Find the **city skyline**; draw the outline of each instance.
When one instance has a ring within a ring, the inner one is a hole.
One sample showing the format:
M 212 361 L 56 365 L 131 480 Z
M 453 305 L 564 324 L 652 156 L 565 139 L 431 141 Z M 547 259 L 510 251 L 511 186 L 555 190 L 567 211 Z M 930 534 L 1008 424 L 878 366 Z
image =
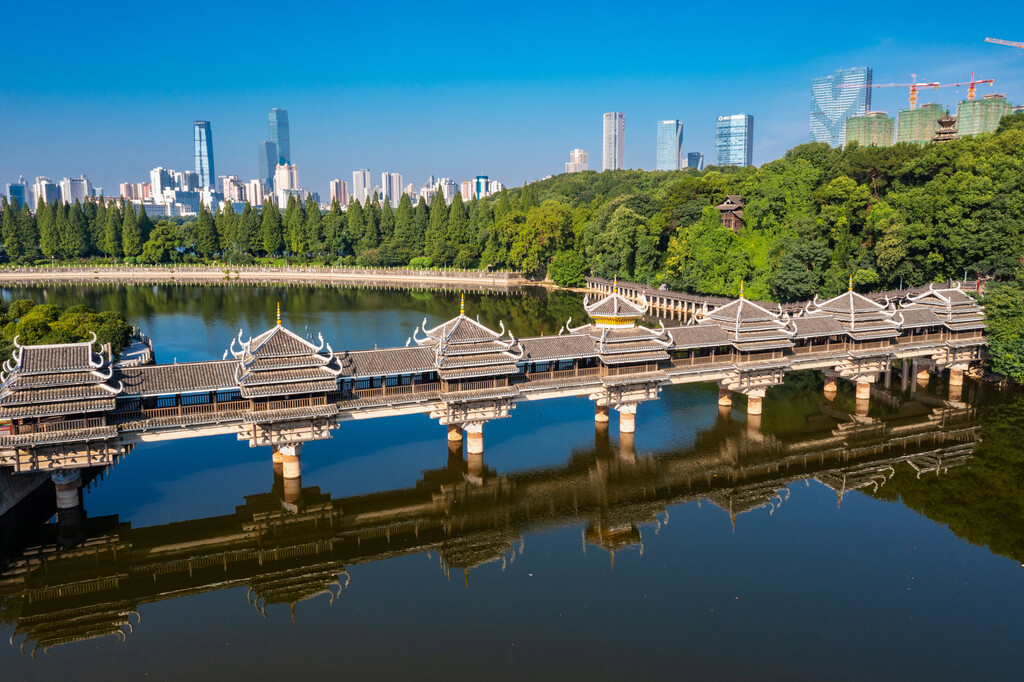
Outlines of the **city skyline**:
M 189 126 L 193 120 L 208 120 L 217 130 L 215 150 L 217 171 L 248 179 L 260 176 L 252 148 L 267 137 L 267 112 L 275 106 L 289 111 L 291 155 L 302 171 L 303 184 L 326 196 L 329 180 L 346 177 L 356 168 L 395 169 L 419 183 L 430 174 L 469 179 L 483 172 L 514 186 L 561 171 L 573 146 L 598 154 L 597 115 L 622 110 L 631 120 L 625 167 L 653 169 L 656 165 L 656 121 L 674 118 L 686 121 L 686 148 L 703 150 L 711 162 L 716 116 L 729 111 L 749 111 L 759 122 L 752 161 L 759 166 L 807 139 L 807 91 L 812 79 L 849 64 L 871 64 L 876 83 L 906 82 L 912 72 L 927 80 L 962 82 L 971 72 L 997 80 L 978 94 L 1005 93 L 1012 102 L 1024 101 L 1024 82 L 1019 51 L 982 42 L 995 29 L 987 25 L 956 31 L 925 3 L 902 4 L 927 10 L 913 32 L 881 22 L 846 25 L 839 9 L 794 14 L 783 24 L 770 8 L 742 2 L 737 9 L 753 22 L 779 28 L 771 37 L 759 35 L 723 55 L 706 50 L 691 51 L 680 61 L 666 45 L 647 45 L 647 23 L 569 4 L 552 9 L 551 21 L 523 28 L 522 50 L 495 51 L 492 44 L 510 31 L 499 28 L 488 37 L 462 30 L 434 48 L 437 59 L 462 66 L 426 78 L 410 67 L 425 47 L 424 36 L 447 25 L 431 15 L 418 22 L 399 22 L 393 30 L 397 49 L 384 55 L 372 74 L 346 65 L 338 70 L 330 58 L 329 26 L 368 20 L 367 9 L 318 8 L 312 28 L 297 17 L 279 15 L 280 30 L 308 35 L 292 46 L 249 44 L 272 6 L 257 4 L 241 18 L 218 6 L 209 20 L 233 25 L 223 47 L 250 55 L 265 67 L 258 72 L 232 72 L 230 78 L 194 78 L 194 67 L 171 52 L 156 52 L 144 68 L 134 67 L 120 79 L 102 77 L 123 71 L 121 60 L 80 42 L 88 31 L 117 31 L 124 42 L 122 51 L 142 51 L 146 41 L 139 22 L 155 11 L 96 13 L 68 2 L 48 27 L 52 40 L 35 42 L 25 32 L 12 32 L 5 45 L 32 73 L 10 71 L 0 84 L 0 120 L 15 133 L 0 139 L 0 184 L 34 177 L 88 177 L 109 193 L 121 182 L 144 180 L 152 167 L 194 168 Z M 646 44 L 647 52 L 626 49 L 614 60 L 568 58 L 577 46 L 564 44 L 554 26 L 572 22 L 583 35 L 597 36 L 614 28 L 628 49 Z M 177 36 L 183 50 L 199 53 L 204 40 L 183 17 L 160 15 L 163 28 Z M 893 88 L 874 91 L 872 105 L 894 114 L 906 106 L 906 91 Z M 33 8 L 21 3 L 8 9 L 10 25 L 30 25 L 39 17 Z M 70 81 L 59 74 L 68 62 L 83 62 L 100 77 Z M 927 93 L 950 109 L 966 95 L 966 87 Z M 693 8 L 687 22 L 713 27 L 716 19 L 713 8 Z M 1024 9 L 1009 5 L 1003 13 L 1009 24 L 1024 18 Z M 370 37 L 355 35 L 350 49 L 370 49 Z M 544 45 L 544 57 L 529 54 L 526 44 Z M 773 48 L 781 39 L 793 42 L 785 54 Z M 483 148 L 501 152 L 484 158 Z

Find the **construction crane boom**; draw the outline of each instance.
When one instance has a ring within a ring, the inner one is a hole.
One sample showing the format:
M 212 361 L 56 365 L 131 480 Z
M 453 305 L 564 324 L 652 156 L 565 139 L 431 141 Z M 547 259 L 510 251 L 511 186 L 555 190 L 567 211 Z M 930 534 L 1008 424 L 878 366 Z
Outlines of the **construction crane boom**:
M 877 88 L 888 87 L 905 87 L 909 88 L 909 95 L 910 109 L 915 109 L 918 98 L 918 89 L 928 87 L 935 89 L 942 87 L 949 87 L 953 84 L 943 85 L 938 82 L 916 82 L 916 74 L 911 73 L 912 83 L 893 83 L 885 84 L 859 85 L 839 85 L 838 88 L 854 88 L 873 87 Z
M 985 37 L 985 42 L 1002 45 L 1020 48 L 1020 49 L 1024 49 L 1024 43 L 1020 42 L 1016 42 L 999 39 L 989 37 Z

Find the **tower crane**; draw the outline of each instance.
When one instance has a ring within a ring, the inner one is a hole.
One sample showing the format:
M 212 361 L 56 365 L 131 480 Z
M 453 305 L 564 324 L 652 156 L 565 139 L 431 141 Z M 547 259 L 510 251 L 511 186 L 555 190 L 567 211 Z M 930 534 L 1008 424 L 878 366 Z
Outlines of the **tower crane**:
M 991 86 L 994 86 L 994 79 L 975 79 L 975 73 L 971 71 L 971 78 L 969 82 L 951 84 L 955 86 L 969 85 L 968 96 L 968 100 L 974 100 L 976 93 L 975 85 L 987 83 Z M 1020 46 L 1024 49 L 1024 43 Z
M 1016 42 L 993 38 L 989 37 L 985 37 L 985 42 L 1019 48 L 1024 50 L 1024 43 L 1020 42 Z
M 918 88 L 932 88 L 937 89 L 940 87 L 950 87 L 951 85 L 943 85 L 938 82 L 916 82 L 916 74 L 911 73 L 912 83 L 891 83 L 887 84 L 857 85 L 852 84 L 848 85 L 839 85 L 838 88 L 852 88 L 873 87 L 877 88 L 890 87 L 905 87 L 909 88 L 909 95 L 910 109 L 915 109 L 918 98 Z

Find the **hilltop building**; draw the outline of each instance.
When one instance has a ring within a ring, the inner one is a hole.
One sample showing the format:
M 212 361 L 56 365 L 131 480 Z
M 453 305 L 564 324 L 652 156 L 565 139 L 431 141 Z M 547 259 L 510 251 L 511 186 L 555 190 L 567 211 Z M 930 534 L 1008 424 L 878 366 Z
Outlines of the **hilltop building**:
M 888 146 L 893 145 L 895 125 L 895 121 L 883 111 L 874 111 L 862 116 L 854 116 L 847 119 L 844 142 L 847 146 L 852 142 L 856 142 L 862 146 Z
M 723 226 L 733 230 L 733 232 L 738 234 L 743 225 L 742 221 L 743 213 L 743 200 L 741 195 L 728 195 L 725 201 L 715 208 L 720 211 Z
M 925 143 L 931 141 L 939 127 L 938 119 L 948 113 L 941 105 L 934 103 L 929 103 L 913 110 L 903 110 L 899 112 L 896 128 L 896 142 Z
M 957 114 L 957 128 L 960 136 L 971 135 L 987 132 L 994 132 L 1003 116 L 1011 114 L 1013 107 L 1003 94 L 989 94 L 979 99 L 963 100 L 959 103 Z

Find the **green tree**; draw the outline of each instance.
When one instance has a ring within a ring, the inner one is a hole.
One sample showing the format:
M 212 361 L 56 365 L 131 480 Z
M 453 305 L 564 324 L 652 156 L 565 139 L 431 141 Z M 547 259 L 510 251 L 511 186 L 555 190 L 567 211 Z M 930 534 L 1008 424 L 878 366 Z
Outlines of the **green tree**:
M 104 230 L 101 248 L 104 253 L 115 258 L 123 255 L 122 244 L 122 222 L 120 213 L 115 202 L 111 200 L 106 211 L 106 225 Z
M 19 203 L 16 198 L 12 204 L 8 204 L 7 198 L 3 197 L 0 207 L 2 214 L 2 236 L 8 259 L 12 261 L 19 259 L 24 253 L 24 247 L 20 239 L 20 210 Z
M 325 245 L 323 223 L 320 207 L 313 199 L 311 195 L 307 197 L 305 205 L 305 213 L 304 236 L 307 250 L 316 253 L 323 253 Z
M 234 237 L 234 242 L 231 248 L 236 252 L 242 254 L 251 252 L 257 242 L 259 229 L 259 216 L 248 201 L 246 201 L 243 208 Z
M 132 202 L 126 201 L 124 204 L 124 213 L 122 221 L 122 249 L 125 257 L 129 257 L 136 258 L 142 254 L 143 246 L 143 239 L 141 229 L 139 224 L 138 215 Z
M 140 258 L 142 262 L 155 264 L 172 262 L 177 260 L 182 243 L 178 227 L 171 223 L 162 220 L 154 228 L 144 246 Z
M 446 240 L 448 219 L 448 207 L 440 190 L 435 197 L 430 207 L 429 223 L 425 234 L 425 252 L 435 265 L 449 264 L 451 256 L 450 248 Z
M 552 260 L 547 272 L 554 283 L 560 286 L 569 287 L 580 287 L 584 285 L 587 268 L 584 256 L 576 251 L 566 250 L 557 253 Z
M 40 199 L 37 210 L 37 221 L 39 226 L 40 240 L 40 250 L 45 257 L 52 258 L 56 256 L 60 249 L 60 235 L 57 224 L 57 216 L 60 208 L 54 203 L 47 203 Z
M 282 226 L 281 215 L 275 203 L 269 198 L 263 202 L 260 233 L 260 243 L 265 254 L 269 256 L 279 252 L 283 246 Z
M 219 251 L 219 238 L 214 219 L 209 210 L 204 203 L 201 203 L 197 220 L 196 235 L 196 249 L 199 254 L 208 259 L 213 257 Z

